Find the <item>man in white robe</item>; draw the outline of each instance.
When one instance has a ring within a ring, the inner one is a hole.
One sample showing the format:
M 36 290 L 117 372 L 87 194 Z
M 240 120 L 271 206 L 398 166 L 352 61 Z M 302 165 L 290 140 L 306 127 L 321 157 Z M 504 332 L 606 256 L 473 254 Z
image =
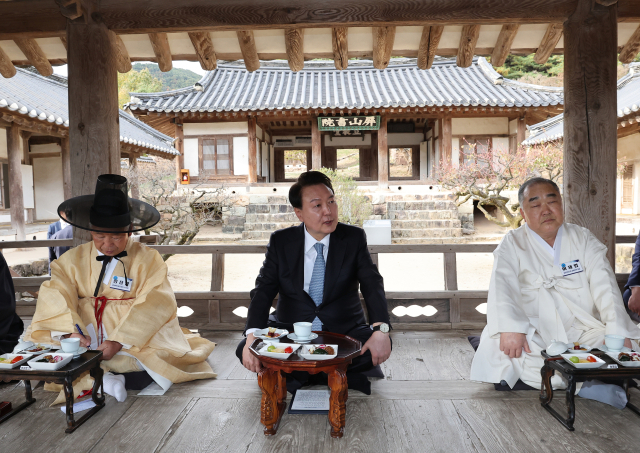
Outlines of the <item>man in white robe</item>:
M 633 323 L 626 312 L 614 273 L 606 256 L 607 249 L 588 229 L 564 222 L 561 196 L 556 184 L 542 178 L 534 178 L 524 183 L 519 192 L 521 212 L 526 224 L 506 234 L 494 253 L 494 262 L 487 303 L 487 325 L 483 331 L 478 349 L 472 363 L 471 380 L 493 383 L 506 382 L 511 389 L 519 379 L 528 385 L 539 389 L 541 385 L 540 371 L 544 361 L 540 353 L 556 340 L 566 343 L 577 342 L 595 347 L 603 344 L 605 334 L 623 335 L 627 338 L 625 345 L 631 347 L 630 339 L 640 339 L 640 328 Z M 552 381 L 553 388 L 567 388 L 563 380 L 557 373 Z

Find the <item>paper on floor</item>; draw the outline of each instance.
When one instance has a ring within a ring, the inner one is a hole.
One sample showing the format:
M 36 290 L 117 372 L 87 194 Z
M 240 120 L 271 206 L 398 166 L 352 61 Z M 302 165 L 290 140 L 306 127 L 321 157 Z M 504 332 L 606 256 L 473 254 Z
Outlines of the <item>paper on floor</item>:
M 74 404 L 73 406 L 73 410 L 74 414 L 84 411 L 88 410 L 96 406 L 92 399 L 88 399 Z M 66 414 L 66 405 L 65 405 L 60 408 L 62 412 Z
M 167 391 L 164 389 L 155 382 L 154 382 L 139 392 L 136 396 L 159 396 L 163 395 Z

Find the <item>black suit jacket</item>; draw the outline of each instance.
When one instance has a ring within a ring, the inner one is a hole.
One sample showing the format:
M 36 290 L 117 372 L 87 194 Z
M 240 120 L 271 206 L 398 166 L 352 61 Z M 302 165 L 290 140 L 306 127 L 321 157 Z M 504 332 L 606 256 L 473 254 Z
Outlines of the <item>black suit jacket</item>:
M 312 322 L 317 315 L 322 322 L 324 330 L 344 334 L 358 325 L 366 322 L 358 291 L 359 284 L 366 303 L 370 323 L 382 322 L 390 323 L 382 277 L 373 263 L 367 247 L 365 232 L 360 228 L 339 223 L 335 231 L 331 233 L 327 260 L 322 304 L 317 307 L 312 299 L 304 290 L 304 247 L 305 241 L 304 224 L 276 231 L 271 236 L 263 264 L 256 281 L 256 286 L 251 292 L 251 302 L 248 312 L 246 328 L 263 328 L 267 326 L 269 311 L 276 294 L 279 296 L 275 312 L 278 322 L 290 326 L 295 322 Z

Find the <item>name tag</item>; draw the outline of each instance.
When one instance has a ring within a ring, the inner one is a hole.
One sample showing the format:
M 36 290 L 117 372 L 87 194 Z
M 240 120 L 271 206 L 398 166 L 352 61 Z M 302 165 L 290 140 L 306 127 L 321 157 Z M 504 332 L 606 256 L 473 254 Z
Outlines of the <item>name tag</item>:
M 113 276 L 111 280 L 111 283 L 110 288 L 122 291 L 130 292 L 133 280 L 131 279 L 126 279 L 126 282 L 124 277 Z
M 563 276 L 567 276 L 583 272 L 584 270 L 581 265 L 579 261 L 580 260 L 576 260 L 569 262 L 560 264 L 563 274 Z

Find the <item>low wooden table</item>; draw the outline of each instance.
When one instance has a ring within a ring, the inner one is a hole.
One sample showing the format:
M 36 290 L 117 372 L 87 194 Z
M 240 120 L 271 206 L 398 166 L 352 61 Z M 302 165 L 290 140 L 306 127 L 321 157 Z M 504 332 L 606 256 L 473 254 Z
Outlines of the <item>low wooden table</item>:
M 309 344 L 338 344 L 338 354 L 335 359 L 314 361 L 307 360 L 299 356 L 297 350 L 286 360 L 262 356 L 256 351 L 262 340 L 256 339 L 250 347 L 250 351 L 259 359 L 263 367 L 258 376 L 258 382 L 262 391 L 261 410 L 261 421 L 264 426 L 264 435 L 272 435 L 276 434 L 280 421 L 285 411 L 287 393 L 285 373 L 290 373 L 294 371 L 305 371 L 311 374 L 322 372 L 328 373 L 328 384 L 331 390 L 330 401 L 330 407 L 328 417 L 332 428 L 331 437 L 338 438 L 343 436 L 345 424 L 346 404 L 348 393 L 348 387 L 346 373 L 347 368 L 353 359 L 361 354 L 361 342 L 348 336 L 326 332 L 316 332 L 319 336 Z M 279 343 L 293 343 L 290 339 L 284 338 Z
M 575 399 L 576 383 L 594 379 L 614 379 L 623 380 L 628 400 L 626 407 L 640 416 L 640 409 L 630 402 L 629 379 L 640 379 L 640 368 L 619 366 L 616 362 L 603 352 L 596 349 L 590 352 L 606 362 L 601 368 L 583 369 L 578 369 L 569 364 L 561 357 L 550 357 L 544 350 L 541 355 L 545 358 L 544 365 L 541 369 L 542 381 L 540 400 L 542 406 L 570 431 L 574 431 L 575 411 Z M 550 380 L 557 370 L 568 382 L 566 390 L 566 403 L 568 415 L 566 419 L 549 405 L 553 398 L 553 391 Z M 612 369 L 606 367 L 610 364 L 615 364 L 619 367 Z
M 0 380 L 7 382 L 14 380 L 24 380 L 26 401 L 0 418 L 0 424 L 35 402 L 37 400 L 32 397 L 31 380 L 41 380 L 61 384 L 64 388 L 66 399 L 66 412 L 67 426 L 66 433 L 71 433 L 105 405 L 105 399 L 102 387 L 103 370 L 100 366 L 100 360 L 102 356 L 102 351 L 90 351 L 86 352 L 57 371 L 22 370 L 18 367 L 10 370 L 4 369 L 0 370 Z M 75 401 L 73 387 L 73 382 L 83 373 L 88 370 L 94 379 L 92 398 L 96 406 L 91 409 L 78 420 L 74 420 L 73 405 Z M 101 397 L 97 396 L 100 389 Z

